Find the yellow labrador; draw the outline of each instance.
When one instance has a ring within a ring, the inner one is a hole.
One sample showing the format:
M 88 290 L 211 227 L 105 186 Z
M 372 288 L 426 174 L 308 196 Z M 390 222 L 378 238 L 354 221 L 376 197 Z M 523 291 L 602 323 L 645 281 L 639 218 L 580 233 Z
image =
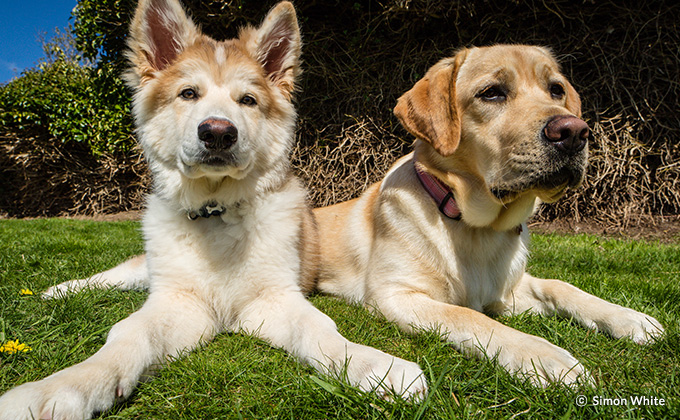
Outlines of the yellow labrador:
M 320 290 L 366 304 L 409 331 L 437 327 L 454 347 L 465 353 L 493 357 L 509 371 L 524 374 L 540 385 L 555 381 L 573 384 L 586 370 L 571 354 L 543 339 L 508 327 L 482 314 L 519 313 L 526 311 L 572 317 L 583 326 L 646 344 L 664 331 L 653 317 L 604 301 L 562 281 L 537 279 L 525 272 L 529 237 L 525 224 L 539 201 L 553 201 L 581 183 L 586 168 L 589 127 L 580 118 L 580 100 L 549 51 L 540 47 L 499 45 L 491 47 L 465 49 L 433 66 L 415 86 L 400 98 L 394 112 L 406 129 L 416 137 L 415 151 L 397 161 L 384 178 L 357 199 L 314 211 L 321 231 L 321 273 Z

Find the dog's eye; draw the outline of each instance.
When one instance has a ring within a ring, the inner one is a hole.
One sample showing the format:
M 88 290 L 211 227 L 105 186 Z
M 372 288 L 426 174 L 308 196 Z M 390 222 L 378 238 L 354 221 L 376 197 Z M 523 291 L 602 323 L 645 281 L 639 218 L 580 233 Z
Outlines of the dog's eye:
M 507 99 L 507 95 L 505 91 L 502 87 L 498 86 L 489 86 L 476 95 L 477 97 L 485 101 L 494 102 L 502 102 Z
M 561 84 L 557 83 L 552 83 L 549 88 L 551 96 L 555 99 L 560 99 L 565 95 L 565 91 L 563 86 Z
M 247 95 L 249 94 L 245 95 L 240 99 L 239 103 L 246 106 L 252 106 L 257 105 L 257 102 L 255 98 L 251 95 Z
M 180 97 L 187 100 L 194 100 L 198 98 L 198 95 L 195 89 L 191 88 L 184 88 L 180 93 Z

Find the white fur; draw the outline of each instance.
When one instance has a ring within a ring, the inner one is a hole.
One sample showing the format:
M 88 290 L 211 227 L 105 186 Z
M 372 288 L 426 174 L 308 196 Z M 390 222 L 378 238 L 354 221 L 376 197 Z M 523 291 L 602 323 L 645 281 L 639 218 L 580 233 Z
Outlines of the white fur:
M 347 381 L 363 390 L 392 391 L 407 398 L 423 396 L 427 388 L 420 368 L 416 364 L 349 341 L 339 334 L 333 321 L 305 299 L 300 288 L 301 260 L 299 252 L 303 215 L 307 212 L 304 189 L 289 172 L 288 155 L 294 136 L 295 110 L 283 90 L 272 86 L 273 101 L 283 117 L 274 120 L 258 107 L 239 106 L 238 100 L 244 92 L 258 92 L 251 84 L 247 58 L 233 65 L 220 54 L 214 59 L 225 79 L 218 79 L 203 66 L 184 62 L 181 55 L 175 66 L 189 69 L 190 82 L 200 87 L 201 100 L 192 102 L 175 99 L 156 108 L 148 105 L 159 102 L 150 97 L 160 82 L 173 89 L 176 85 L 163 80 L 162 68 L 150 76 L 140 75 L 134 105 L 139 137 L 154 176 L 154 193 L 149 197 L 143 225 L 147 259 L 136 259 L 89 279 L 65 283 L 47 290 L 46 298 L 87 286 L 150 287 L 150 296 L 141 309 L 113 327 L 104 346 L 90 358 L 39 381 L 23 384 L 0 397 L 0 420 L 41 418 L 82 420 L 111 407 L 115 400 L 128 397 L 138 382 L 170 357 L 176 357 L 226 331 L 243 332 L 255 335 L 289 352 L 326 374 L 340 376 L 346 373 Z M 232 147 L 233 161 L 221 167 L 201 163 L 202 150 L 196 127 L 207 117 L 228 118 L 238 129 L 238 142 Z M 291 5 L 286 2 L 271 11 L 256 39 L 267 39 L 266 28 L 273 27 L 292 37 L 287 45 L 293 49 L 299 46 L 299 34 Z M 189 220 L 186 213 L 212 201 L 216 201 L 227 209 L 221 217 Z M 166 7 L 167 20 L 184 22 L 179 28 L 192 28 L 175 0 L 155 0 L 154 7 Z M 149 6 L 148 1 L 140 3 L 142 17 Z M 251 55 L 259 60 L 256 42 Z M 278 73 L 271 84 L 286 76 Z M 201 34 L 190 34 L 191 41 Z

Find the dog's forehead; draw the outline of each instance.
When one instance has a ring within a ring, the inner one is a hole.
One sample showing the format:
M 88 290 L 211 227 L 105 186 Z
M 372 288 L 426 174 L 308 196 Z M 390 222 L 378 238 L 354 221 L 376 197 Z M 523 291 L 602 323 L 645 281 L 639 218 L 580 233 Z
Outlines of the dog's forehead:
M 175 74 L 183 77 L 207 79 L 216 84 L 220 85 L 235 81 L 264 86 L 267 82 L 261 64 L 247 52 L 237 40 L 230 40 L 218 42 L 211 39 L 204 39 L 187 48 L 180 56 L 174 66 Z
M 245 50 L 242 45 L 232 40 L 218 42 L 210 38 L 204 37 L 182 51 L 175 61 L 165 69 L 157 74 L 163 86 L 179 84 L 201 87 L 201 85 L 210 85 L 223 86 L 236 83 L 255 87 L 266 88 L 267 84 L 266 77 L 262 65 Z
M 464 62 L 459 71 L 458 80 L 463 82 L 462 84 L 478 81 L 482 82 L 501 81 L 509 81 L 516 78 L 521 78 L 527 80 L 545 80 L 556 76 L 560 74 L 559 64 L 548 50 L 540 47 L 520 45 L 498 45 L 498 46 L 474 48 L 467 51 L 467 55 Z

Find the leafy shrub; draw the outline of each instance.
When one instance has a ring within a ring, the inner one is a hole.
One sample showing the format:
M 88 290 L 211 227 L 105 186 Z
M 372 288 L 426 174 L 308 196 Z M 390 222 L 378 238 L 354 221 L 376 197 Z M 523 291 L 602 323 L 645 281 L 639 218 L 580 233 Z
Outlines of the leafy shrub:
M 120 100 L 127 97 L 121 83 L 117 96 L 110 92 L 101 95 L 97 80 L 110 77 L 105 69 L 96 69 L 80 67 L 76 64 L 59 60 L 51 64 L 42 66 L 38 69 L 25 72 L 21 77 L 0 88 L 0 123 L 6 129 L 22 131 L 44 130 L 51 136 L 63 142 L 74 141 L 88 144 L 94 154 L 111 153 L 130 150 L 134 143 L 131 133 L 131 122 L 128 100 Z M 114 97 L 113 102 L 106 97 Z
M 134 140 L 131 134 L 132 121 L 130 116 L 129 97 L 123 84 L 110 66 L 95 67 L 79 62 L 79 57 L 69 55 L 61 48 L 53 43 L 48 43 L 45 47 L 48 56 L 37 68 L 25 71 L 22 76 L 0 87 L 0 124 L 4 131 L 23 132 L 46 134 L 64 143 L 73 141 L 86 144 L 94 154 L 125 152 L 133 148 Z

